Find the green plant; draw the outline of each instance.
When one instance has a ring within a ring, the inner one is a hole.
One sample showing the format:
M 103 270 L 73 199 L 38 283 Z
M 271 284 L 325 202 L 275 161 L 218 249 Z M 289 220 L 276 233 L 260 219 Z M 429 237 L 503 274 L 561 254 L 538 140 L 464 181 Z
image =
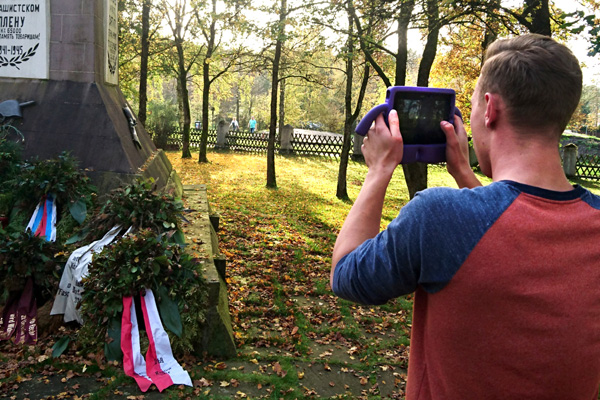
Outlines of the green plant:
M 189 255 L 185 254 L 181 246 L 168 242 L 165 235 L 157 236 L 156 232 L 150 229 L 144 229 L 135 234 L 130 234 L 107 246 L 93 258 L 87 277 L 83 279 L 84 288 L 81 311 L 85 323 L 79 334 L 82 344 L 90 347 L 103 345 L 97 340 L 108 336 L 108 325 L 119 321 L 122 310 L 122 300 L 124 296 L 136 296 L 150 289 L 155 293 L 165 327 L 180 337 L 173 348 L 190 350 L 200 332 L 199 325 L 203 322 L 206 298 L 205 282 L 196 264 Z
M 46 241 L 40 237 L 34 236 L 30 231 L 0 236 L 0 280 L 2 287 L 1 300 L 5 301 L 10 292 L 20 290 L 25 286 L 27 278 L 32 277 L 35 285 L 39 288 L 42 299 L 46 300 L 55 295 L 60 277 L 59 273 L 65 260 L 55 257 L 61 249 L 58 244 Z
M 77 160 L 67 152 L 63 152 L 56 159 L 44 160 L 35 159 L 25 162 L 20 165 L 20 174 L 10 182 L 13 189 L 18 198 L 36 204 L 42 196 L 52 193 L 59 204 L 68 205 L 82 201 L 86 198 L 89 198 L 95 190 L 88 177 L 78 167 Z
M 10 188 L 11 187 L 5 183 L 15 178 L 19 172 L 19 166 L 21 159 L 22 145 L 0 138 L 0 216 L 7 216 L 10 212 L 14 204 L 15 197 Z
M 180 216 L 183 210 L 182 202 L 169 194 L 157 192 L 153 179 L 145 180 L 139 178 L 126 187 L 114 189 L 109 195 L 100 211 L 86 225 L 79 236 L 73 240 L 80 240 L 90 234 L 95 238 L 100 237 L 113 227 L 119 225 L 126 227 L 132 227 L 134 231 L 147 228 L 151 229 L 157 234 L 170 231 L 169 236 L 173 236 L 176 242 L 183 244 L 184 242 L 182 233 L 178 230 Z

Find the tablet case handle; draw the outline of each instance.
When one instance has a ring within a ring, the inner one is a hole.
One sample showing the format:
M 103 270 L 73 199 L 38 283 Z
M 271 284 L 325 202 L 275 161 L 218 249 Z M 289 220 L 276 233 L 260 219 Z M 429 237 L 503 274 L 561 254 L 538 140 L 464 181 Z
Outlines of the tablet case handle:
M 387 117 L 388 108 L 388 104 L 384 103 L 377 106 L 371 109 L 361 120 L 357 126 L 355 130 L 356 133 L 362 136 L 366 135 L 376 117 L 383 112 L 386 113 L 384 117 Z

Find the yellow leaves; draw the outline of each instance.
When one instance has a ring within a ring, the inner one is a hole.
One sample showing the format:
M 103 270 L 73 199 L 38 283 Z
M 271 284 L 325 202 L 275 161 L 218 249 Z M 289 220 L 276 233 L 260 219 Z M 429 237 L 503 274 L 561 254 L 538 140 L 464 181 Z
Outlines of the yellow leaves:
M 305 375 L 306 374 L 302 371 L 298 371 L 297 375 L 298 377 L 298 379 L 303 379 Z
M 223 362 L 218 362 L 218 363 L 214 365 L 214 368 L 218 370 L 223 370 L 227 368 L 227 365 Z

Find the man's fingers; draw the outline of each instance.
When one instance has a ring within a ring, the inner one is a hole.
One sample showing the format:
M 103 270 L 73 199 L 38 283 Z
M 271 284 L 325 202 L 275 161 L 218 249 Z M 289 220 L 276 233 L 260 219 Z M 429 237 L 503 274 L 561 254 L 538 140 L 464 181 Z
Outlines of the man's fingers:
M 394 137 L 401 137 L 401 134 L 399 126 L 399 118 L 396 110 L 392 109 L 389 114 L 388 117 L 388 121 L 391 134 Z
M 446 141 L 448 145 L 452 145 L 458 142 L 456 132 L 453 125 L 450 123 L 446 121 L 441 121 L 440 126 L 446 137 Z
M 466 129 L 465 131 L 463 120 L 459 117 L 456 115 L 455 114 L 454 122 L 454 126 L 457 134 L 458 134 L 465 137 L 467 136 Z

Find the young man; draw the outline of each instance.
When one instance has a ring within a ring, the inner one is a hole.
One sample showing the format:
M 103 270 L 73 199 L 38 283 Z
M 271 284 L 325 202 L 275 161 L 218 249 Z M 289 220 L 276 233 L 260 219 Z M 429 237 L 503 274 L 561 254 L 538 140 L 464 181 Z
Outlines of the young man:
M 340 232 L 332 257 L 331 286 L 339 296 L 365 304 L 379 304 L 408 293 L 415 293 L 406 399 L 597 399 L 600 382 L 600 199 L 579 186 L 572 187 L 562 171 L 558 141 L 580 99 L 582 79 L 578 61 L 566 47 L 542 35 L 525 35 L 491 44 L 472 101 L 471 123 L 474 147 L 483 173 L 494 179 L 492 184 L 482 187 L 468 165 L 467 137 L 461 120 L 455 117 L 455 127 L 445 121 L 440 124 L 447 137 L 447 169 L 462 189 L 430 188 L 417 194 L 383 232 L 379 232 L 383 200 L 392 174 L 402 157 L 403 149 L 397 113 L 389 113 L 389 129 L 380 115 L 364 140 L 363 153 L 369 169 L 362 188 Z

